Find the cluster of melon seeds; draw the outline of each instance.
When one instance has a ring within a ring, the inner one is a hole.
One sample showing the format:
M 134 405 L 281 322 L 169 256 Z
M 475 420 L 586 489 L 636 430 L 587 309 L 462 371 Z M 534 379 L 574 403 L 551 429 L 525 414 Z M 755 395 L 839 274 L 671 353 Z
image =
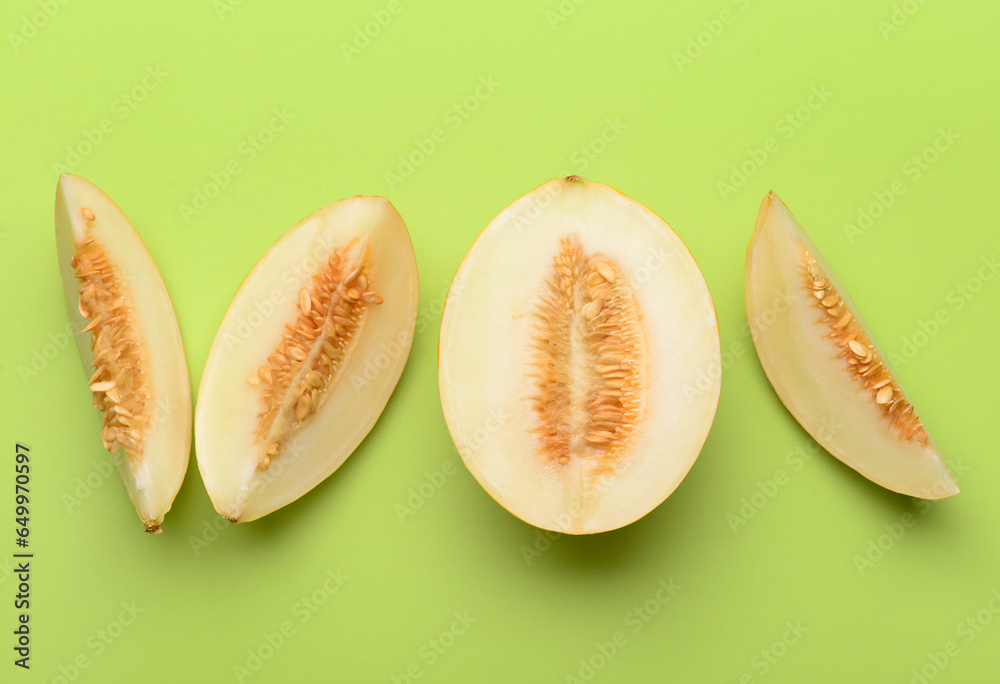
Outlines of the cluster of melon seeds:
M 824 312 L 820 322 L 829 328 L 828 335 L 834 342 L 839 351 L 837 358 L 845 358 L 845 369 L 869 391 L 872 400 L 904 441 L 915 440 L 921 444 L 926 442 L 927 434 L 915 412 L 912 404 L 904 398 L 903 393 L 875 349 L 860 323 L 853 316 L 839 294 L 827 278 L 811 254 L 807 250 L 803 257 L 803 269 L 807 288 L 811 291 L 816 300 L 816 305 Z
M 303 287 L 298 294 L 298 312 L 294 321 L 285 325 L 286 331 L 281 341 L 255 373 L 246 378 L 247 383 L 260 388 L 260 411 L 258 415 L 257 439 L 266 446 L 257 466 L 258 471 L 266 471 L 273 460 L 282 453 L 289 438 L 304 426 L 319 409 L 347 358 L 362 326 L 369 305 L 380 305 L 384 298 L 371 290 L 370 276 L 362 258 L 359 263 L 347 263 L 353 243 L 346 248 L 337 251 L 313 275 L 310 287 Z
M 94 404 L 103 414 L 102 440 L 105 447 L 112 453 L 123 447 L 133 470 L 142 459 L 143 447 L 143 430 L 150 423 L 152 407 L 144 374 L 142 341 L 135 328 L 128 288 L 98 241 L 91 236 L 76 244 L 76 254 L 70 259 L 78 282 L 80 315 L 91 320 L 81 332 L 90 332 L 94 372 L 89 382 Z M 96 218 L 91 209 L 84 208 L 80 211 L 89 228 Z
M 529 370 L 537 391 L 532 400 L 537 419 L 535 431 L 541 439 L 543 457 L 559 464 L 568 464 L 572 457 L 597 457 L 596 476 L 613 473 L 615 464 L 640 418 L 643 337 L 637 305 L 626 277 L 611 261 L 598 255 L 587 257 L 574 239 L 563 239 L 560 253 L 553 260 L 553 271 L 536 306 L 532 360 Z

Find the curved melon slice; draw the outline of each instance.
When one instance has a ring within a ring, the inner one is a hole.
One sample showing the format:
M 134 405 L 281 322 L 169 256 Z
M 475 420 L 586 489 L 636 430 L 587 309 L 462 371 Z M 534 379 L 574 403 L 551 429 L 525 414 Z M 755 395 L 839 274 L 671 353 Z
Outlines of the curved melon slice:
M 486 227 L 465 258 L 452 283 L 443 315 L 440 340 L 439 385 L 446 423 L 467 467 L 491 496 L 514 515 L 538 527 L 573 534 L 597 533 L 630 524 L 656 507 L 677 487 L 696 459 L 712 423 L 720 392 L 720 342 L 714 306 L 704 279 L 689 251 L 665 222 L 647 208 L 607 186 L 572 177 L 550 181 L 509 206 Z
M 884 356 L 844 289 L 805 232 L 773 191 L 763 201 L 747 253 L 745 291 L 747 314 L 753 338 L 763 369 L 782 402 L 814 439 L 838 459 L 881 486 L 897 492 L 926 499 L 939 499 L 959 493 L 958 485 Z
M 401 374 L 409 353 L 415 326 L 418 292 L 416 263 L 410 238 L 402 219 L 389 202 L 381 197 L 352 197 L 317 211 L 289 231 L 260 259 L 237 292 L 212 345 L 199 390 L 196 421 L 196 451 L 200 471 L 216 510 L 234 523 L 254 520 L 300 497 L 336 470 L 370 431 L 383 410 Z
M 94 404 L 103 413 L 102 442 L 112 455 L 146 531 L 158 534 L 165 513 L 169 510 L 187 470 L 191 437 L 191 406 L 189 376 L 177 320 L 162 279 L 146 247 L 125 214 L 98 187 L 75 175 L 61 174 L 57 188 L 55 219 L 58 257 L 66 301 L 81 356 L 87 371 Z

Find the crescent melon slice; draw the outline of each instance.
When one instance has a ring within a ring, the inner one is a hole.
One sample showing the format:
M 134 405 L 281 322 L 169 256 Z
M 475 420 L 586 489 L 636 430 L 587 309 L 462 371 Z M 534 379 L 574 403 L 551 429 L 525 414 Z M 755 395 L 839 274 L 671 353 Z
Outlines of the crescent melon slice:
M 400 377 L 409 353 L 416 321 L 418 289 L 416 264 L 412 244 L 403 220 L 388 201 L 380 197 L 352 197 L 319 210 L 291 229 L 259 260 L 236 293 L 211 347 L 199 391 L 196 414 L 196 453 L 201 474 L 216 511 L 235 523 L 253 520 L 296 500 L 333 473 L 359 445 L 382 413 Z
M 895 492 L 926 499 L 940 499 L 960 492 L 954 478 L 881 349 L 835 274 L 783 202 L 772 191 L 762 203 L 747 254 L 745 276 L 745 303 L 753 340 L 763 368 L 778 397 L 807 432 L 831 454 L 872 481 Z
M 176 315 L 160 274 L 138 233 L 120 208 L 96 186 L 80 177 L 63 173 L 58 182 L 55 209 L 56 243 L 65 299 L 95 405 L 102 415 L 101 442 L 111 454 L 146 531 L 157 534 L 184 478 L 189 459 L 191 436 L 191 403 L 188 370 Z

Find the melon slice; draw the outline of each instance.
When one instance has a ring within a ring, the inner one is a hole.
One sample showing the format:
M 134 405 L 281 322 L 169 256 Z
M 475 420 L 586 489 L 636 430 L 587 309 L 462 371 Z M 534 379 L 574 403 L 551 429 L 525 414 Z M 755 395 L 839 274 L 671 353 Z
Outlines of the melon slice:
M 177 319 L 162 279 L 146 247 L 125 214 L 98 187 L 74 175 L 62 174 L 58 182 L 55 209 L 57 252 L 67 306 L 96 407 L 103 415 L 101 439 L 113 458 L 146 531 L 156 534 L 180 487 L 188 465 L 191 436 L 191 403 L 189 377 Z
M 645 515 L 663 501 L 687 474 L 705 441 L 716 410 L 720 388 L 720 342 L 714 305 L 702 274 L 684 244 L 662 219 L 640 204 L 609 187 L 573 176 L 548 182 L 509 206 L 483 230 L 460 266 L 451 286 L 442 320 L 439 355 L 439 387 L 446 422 L 464 463 L 486 491 L 514 515 L 540 528 L 575 534 L 595 533 L 622 527 Z
M 872 481 L 895 492 L 926 499 L 938 499 L 954 495 L 960 491 L 950 471 L 881 350 L 836 276 L 783 202 L 772 191 L 762 203 L 747 253 L 745 277 L 745 300 L 752 336 L 762 367 L 781 401 L 809 434 L 831 454 Z
M 396 385 L 408 356 L 415 326 L 418 293 L 417 270 L 411 240 L 402 219 L 389 202 L 381 197 L 352 197 L 319 210 L 291 229 L 261 258 L 240 287 L 223 320 L 209 354 L 199 390 L 196 414 L 196 451 L 200 472 L 216 510 L 234 523 L 254 520 L 295 500 L 337 470 L 374 426 Z

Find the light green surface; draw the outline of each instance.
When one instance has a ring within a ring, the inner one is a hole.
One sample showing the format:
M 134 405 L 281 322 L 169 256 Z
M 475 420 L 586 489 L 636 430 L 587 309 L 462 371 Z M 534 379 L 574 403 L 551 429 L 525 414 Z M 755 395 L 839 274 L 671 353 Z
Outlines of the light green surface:
M 790 2 L 573 2 L 291 4 L 202 2 L 149 3 L 12 0 L 0 8 L 1 46 L 0 276 L 5 297 L 0 368 L 3 460 L 0 507 L 8 534 L 0 544 L 0 680 L 17 682 L 226 681 L 264 682 L 365 681 L 440 681 L 916 682 L 913 668 L 935 682 L 993 682 L 1000 628 L 998 464 L 992 434 L 1000 278 L 983 264 L 998 257 L 995 200 L 999 146 L 995 2 Z M 116 474 L 108 475 L 77 352 L 67 345 L 52 223 L 57 162 L 96 183 L 126 210 L 155 258 L 178 311 L 194 389 L 218 324 L 243 276 L 280 234 L 318 207 L 359 192 L 389 196 L 412 232 L 421 276 L 421 315 L 409 365 L 378 426 L 339 472 L 294 505 L 240 528 L 219 524 L 193 464 L 160 536 L 144 535 Z M 693 252 L 715 297 L 726 360 L 719 411 L 702 455 L 676 493 L 646 518 L 622 530 L 590 538 L 548 538 L 498 507 L 463 468 L 443 423 L 436 387 L 437 336 L 444 293 L 468 246 L 496 212 L 543 181 L 568 172 L 610 184 L 662 214 Z M 746 332 L 742 295 L 743 257 L 760 200 L 771 187 L 782 196 L 832 264 L 895 365 L 936 440 L 959 474 L 960 496 L 920 508 L 872 484 L 815 448 L 770 390 Z M 31 672 L 13 667 L 12 466 L 15 439 L 29 444 L 33 458 Z M 861 235 L 845 227 L 894 183 L 904 190 Z M 205 206 L 195 198 L 231 161 L 239 171 Z M 957 135 L 924 170 L 910 160 L 933 146 L 941 129 Z M 732 192 L 720 187 L 743 162 L 751 173 Z M 356 53 L 343 50 L 366 26 L 375 36 Z M 734 530 L 744 499 L 764 506 Z M 277 130 L 259 150 L 249 141 L 272 123 Z M 414 154 L 415 168 L 400 168 L 400 157 Z M 419 509 L 400 519 L 412 496 Z

